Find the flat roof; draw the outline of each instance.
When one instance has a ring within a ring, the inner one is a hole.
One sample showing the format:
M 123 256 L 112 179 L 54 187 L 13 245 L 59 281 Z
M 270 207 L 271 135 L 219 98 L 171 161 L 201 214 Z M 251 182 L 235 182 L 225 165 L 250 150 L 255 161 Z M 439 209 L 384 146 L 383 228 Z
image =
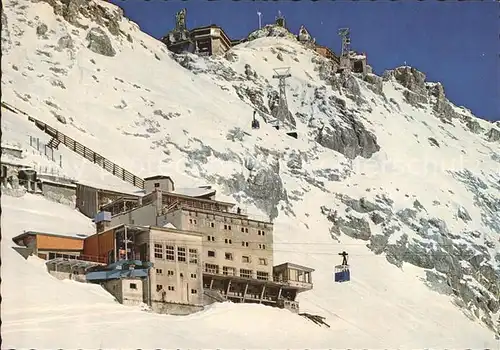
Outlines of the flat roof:
M 138 188 L 128 183 L 123 183 L 123 188 L 115 186 L 103 185 L 94 183 L 84 180 L 85 181 L 79 180 L 74 183 L 77 185 L 83 186 L 95 189 L 95 190 L 107 192 L 115 194 L 129 195 L 131 196 L 142 197 L 144 194 L 144 190 Z M 135 187 L 137 189 L 135 192 L 131 189 Z
M 272 286 L 278 288 L 290 289 L 295 290 L 301 290 L 302 288 L 294 286 L 291 286 L 285 283 L 271 280 L 263 280 L 254 278 L 240 277 L 242 276 L 227 275 L 211 273 L 203 271 L 203 277 L 208 277 L 221 280 L 232 280 L 245 283 L 256 285 L 261 285 L 263 284 L 267 286 Z
M 202 202 L 206 203 L 219 204 L 232 207 L 236 205 L 235 203 L 226 202 L 214 200 L 200 198 L 189 196 L 174 192 L 162 191 L 162 194 L 168 195 L 181 198 L 189 199 L 193 199 Z
M 75 184 L 59 182 L 45 179 L 43 178 L 39 178 L 39 180 L 41 183 L 45 183 L 50 184 L 57 186 L 71 188 L 76 189 L 77 186 Z
M 285 267 L 286 268 L 293 268 L 304 271 L 308 272 L 312 272 L 315 271 L 314 269 L 300 265 L 288 262 L 286 262 L 279 265 L 274 266 L 273 269 L 273 270 L 279 268 L 277 269 Z
M 179 194 L 191 197 L 198 197 L 210 195 L 215 195 L 217 190 L 213 189 L 200 187 L 196 188 L 197 187 L 193 188 L 178 188 L 171 192 L 172 193 Z
M 181 230 L 174 228 L 168 227 L 148 226 L 128 224 L 120 224 L 115 226 L 114 226 L 103 231 L 96 233 L 84 238 L 88 238 L 106 233 L 110 231 L 116 231 L 122 228 L 125 228 L 140 231 L 148 231 L 152 230 L 169 232 L 190 235 L 199 236 L 203 236 L 203 233 L 187 230 Z
M 171 177 L 166 175 L 152 175 L 154 176 L 145 177 L 144 180 L 148 180 L 165 179 L 169 179 L 173 181 Z
M 77 234 L 73 233 L 63 234 L 51 233 L 36 231 L 26 231 L 12 238 L 14 242 L 27 236 L 45 235 L 50 236 L 58 237 L 62 238 L 66 238 L 82 240 L 88 237 L 90 235 L 86 235 L 78 233 Z

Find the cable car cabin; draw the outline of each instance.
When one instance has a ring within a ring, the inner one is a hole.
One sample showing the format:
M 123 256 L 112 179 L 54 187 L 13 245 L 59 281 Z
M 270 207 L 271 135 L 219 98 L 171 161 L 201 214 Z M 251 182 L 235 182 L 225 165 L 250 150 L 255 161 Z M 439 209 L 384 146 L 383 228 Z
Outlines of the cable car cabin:
M 335 272 L 334 274 L 335 282 L 343 282 L 350 281 L 350 274 L 349 265 L 338 265 L 336 266 L 335 267 Z

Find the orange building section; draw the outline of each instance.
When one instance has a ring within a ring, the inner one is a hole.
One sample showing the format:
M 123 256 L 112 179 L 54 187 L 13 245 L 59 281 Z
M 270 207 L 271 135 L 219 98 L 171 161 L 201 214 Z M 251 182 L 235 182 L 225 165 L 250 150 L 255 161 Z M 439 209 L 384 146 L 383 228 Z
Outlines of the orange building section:
M 88 237 L 84 240 L 83 251 L 83 255 L 95 257 L 104 258 L 103 261 L 108 262 L 107 260 L 109 252 L 114 249 L 114 239 L 115 235 L 114 233 L 114 229 Z
M 36 244 L 38 250 L 55 250 L 74 251 L 83 250 L 84 243 L 83 239 L 74 238 L 70 237 L 62 237 L 40 234 L 38 234 L 36 238 Z

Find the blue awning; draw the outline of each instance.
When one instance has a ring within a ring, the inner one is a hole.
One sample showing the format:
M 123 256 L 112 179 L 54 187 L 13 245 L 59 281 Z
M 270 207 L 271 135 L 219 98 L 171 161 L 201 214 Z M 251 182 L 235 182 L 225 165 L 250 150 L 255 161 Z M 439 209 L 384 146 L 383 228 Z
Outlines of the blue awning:
M 101 271 L 87 272 L 86 277 L 87 281 L 100 281 L 117 279 L 128 278 L 144 278 L 148 276 L 148 269 L 134 269 L 132 270 L 121 270 Z

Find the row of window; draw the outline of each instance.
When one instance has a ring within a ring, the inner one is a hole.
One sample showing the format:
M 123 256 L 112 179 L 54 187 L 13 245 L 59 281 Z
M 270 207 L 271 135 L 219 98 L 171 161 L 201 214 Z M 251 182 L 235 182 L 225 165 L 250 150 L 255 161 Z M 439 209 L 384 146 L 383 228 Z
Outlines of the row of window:
M 154 255 L 155 259 L 164 259 L 170 261 L 175 261 L 177 256 L 177 261 L 186 263 L 186 247 L 177 247 L 177 255 L 174 245 L 166 245 L 164 251 L 163 244 L 159 243 L 154 243 Z M 197 249 L 190 248 L 188 251 L 189 263 L 192 264 L 198 264 L 198 253 Z
M 220 274 L 219 265 L 206 263 L 205 266 L 205 272 L 215 274 Z M 230 276 L 237 276 L 236 272 L 236 268 L 232 267 L 224 266 L 222 268 L 222 274 Z M 253 278 L 253 271 L 248 269 L 239 269 L 239 277 L 248 278 Z M 256 278 L 260 280 L 269 280 L 269 273 L 261 271 L 256 271 Z
M 171 270 L 167 270 L 167 276 L 173 277 L 175 275 L 175 271 Z M 156 274 L 159 275 L 164 275 L 163 270 L 164 269 L 158 268 L 156 270 Z M 197 277 L 198 276 L 194 273 L 191 273 L 190 276 L 191 278 L 196 279 Z M 184 274 L 180 273 L 180 277 L 183 277 L 183 275 Z
M 248 227 L 241 227 L 240 229 L 242 233 L 249 233 L 249 231 Z M 224 230 L 232 230 L 232 226 L 227 224 L 224 224 Z M 189 219 L 189 223 L 192 224 L 196 225 L 197 224 L 197 220 L 195 219 Z M 259 230 L 257 231 L 258 235 L 265 235 L 265 231 L 263 230 Z M 212 228 L 215 228 L 215 224 L 214 222 L 210 222 L 209 224 L 208 222 L 208 226 Z
M 232 244 L 232 239 L 225 238 L 224 241 L 225 244 Z M 215 242 L 215 237 L 213 236 L 207 236 L 207 240 L 213 242 Z M 242 241 L 241 244 L 244 247 L 249 247 L 249 242 L 245 241 Z M 266 245 L 264 244 L 259 244 L 259 249 L 266 249 Z
M 159 292 L 163 290 L 163 285 L 159 284 L 157 284 L 156 287 L 156 291 Z M 167 286 L 168 291 L 175 291 L 175 286 Z M 191 294 L 197 294 L 197 289 L 191 289 Z
M 225 252 L 225 259 L 228 260 L 232 261 L 234 260 L 233 253 L 231 252 Z M 242 262 L 245 263 L 251 263 L 251 257 L 249 256 L 242 256 Z M 265 258 L 259 258 L 259 265 L 267 265 L 267 259 Z M 216 251 L 208 251 L 207 253 L 208 257 L 215 258 L 216 256 Z

